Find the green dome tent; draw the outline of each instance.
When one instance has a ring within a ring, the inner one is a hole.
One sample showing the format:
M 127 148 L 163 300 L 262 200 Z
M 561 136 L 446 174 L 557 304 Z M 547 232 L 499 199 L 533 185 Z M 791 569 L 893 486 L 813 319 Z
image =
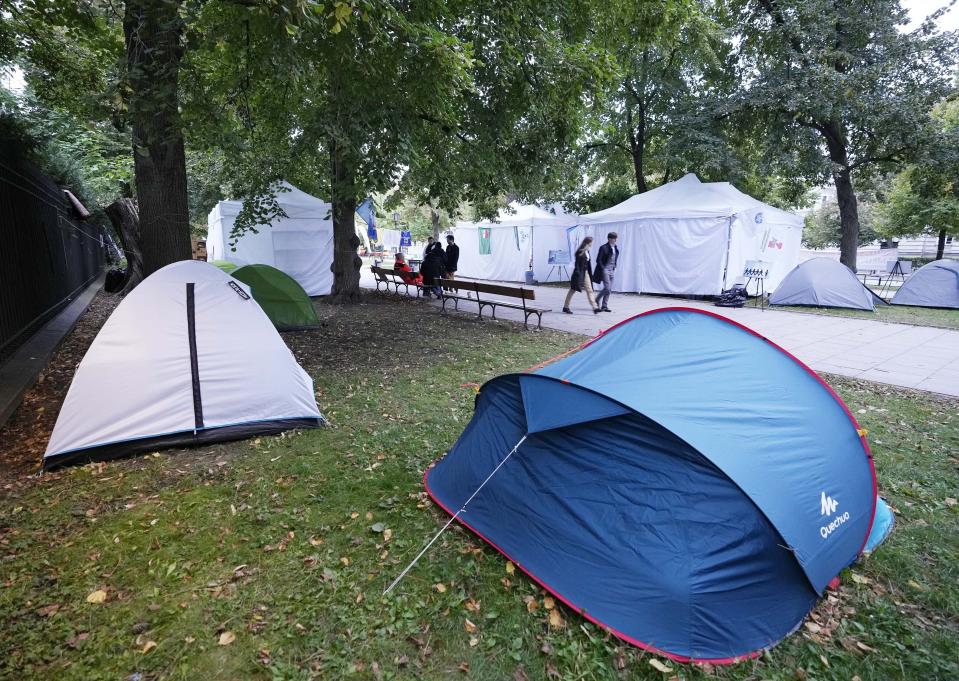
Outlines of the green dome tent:
M 241 267 L 230 273 L 232 277 L 251 287 L 253 297 L 273 323 L 278 330 L 290 330 L 308 328 L 318 326 L 319 322 L 309 297 L 297 281 L 280 270 L 265 264 L 249 264 Z

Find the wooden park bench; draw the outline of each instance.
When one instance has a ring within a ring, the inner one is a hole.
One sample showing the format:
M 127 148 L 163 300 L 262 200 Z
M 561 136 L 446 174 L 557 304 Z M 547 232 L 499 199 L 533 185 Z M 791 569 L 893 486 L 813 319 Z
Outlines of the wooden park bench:
M 376 289 L 379 292 L 381 284 L 385 287 L 386 292 L 390 292 L 390 286 L 394 286 L 394 292 L 398 294 L 400 285 L 404 287 L 406 294 L 410 296 L 410 287 L 416 290 L 416 295 L 419 296 L 423 287 L 419 284 L 404 281 L 400 273 L 394 270 L 375 266 L 370 266 L 375 279 Z
M 525 288 L 486 283 L 472 280 L 455 279 L 440 279 L 438 284 L 444 288 L 443 299 L 443 309 L 445 313 L 447 301 L 453 301 L 456 310 L 460 301 L 472 302 L 477 304 L 479 308 L 479 317 L 483 317 L 483 310 L 488 306 L 491 310 L 491 315 L 495 320 L 495 312 L 497 307 L 504 307 L 519 310 L 524 313 L 524 325 L 528 327 L 529 317 L 535 314 L 538 318 L 537 328 L 541 328 L 542 314 L 551 311 L 545 308 L 539 308 L 527 305 L 527 301 L 535 301 L 535 290 Z M 502 298 L 518 299 L 519 303 L 493 298 L 486 296 L 495 296 Z

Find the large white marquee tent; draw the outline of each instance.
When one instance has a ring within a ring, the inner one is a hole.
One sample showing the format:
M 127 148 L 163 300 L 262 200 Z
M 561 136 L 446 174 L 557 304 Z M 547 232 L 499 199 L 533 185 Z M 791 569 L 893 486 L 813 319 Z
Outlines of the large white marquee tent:
M 534 276 L 538 281 L 546 281 L 553 266 L 548 262 L 550 251 L 567 251 L 567 230 L 576 224 L 577 216 L 563 213 L 555 214 L 534 205 L 522 205 L 515 202 L 509 205 L 511 210 L 504 209 L 499 212 L 496 221 L 457 222 L 453 233 L 460 250 L 457 275 L 483 279 L 509 281 L 523 281 L 532 264 Z M 552 279 L 558 279 L 554 272 Z
M 593 259 L 609 231 L 619 234 L 620 262 L 616 270 L 614 291 L 694 295 L 716 295 L 741 278 L 748 261 L 762 261 L 770 269 L 764 290 L 773 291 L 798 262 L 803 223 L 799 216 L 767 205 L 741 192 L 727 182 L 703 183 L 693 173 L 634 197 L 600 212 L 580 216 L 572 240 L 577 242 L 587 235 L 594 236 Z
M 230 233 L 242 206 L 242 200 L 220 201 L 208 215 L 207 261 L 226 260 L 241 266 L 251 264 L 267 264 L 281 270 L 296 280 L 310 296 L 328 295 L 332 290 L 333 230 L 331 205 L 300 190 L 291 184 L 285 182 L 281 185 L 289 191 L 277 192 L 276 199 L 288 217 L 275 219 L 269 226 L 258 226 L 256 234 L 248 232 L 239 239 L 233 251 L 230 246 Z

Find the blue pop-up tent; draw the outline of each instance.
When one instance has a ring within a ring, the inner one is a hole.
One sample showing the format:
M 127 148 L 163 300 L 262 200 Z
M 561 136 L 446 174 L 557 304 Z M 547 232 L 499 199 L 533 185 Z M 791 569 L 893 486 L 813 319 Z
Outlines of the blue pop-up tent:
M 450 513 L 465 507 L 458 518 L 566 604 L 626 641 L 682 661 L 733 662 L 774 644 L 798 627 L 829 583 L 861 553 L 872 524 L 876 497 L 875 474 L 865 435 L 838 396 L 808 368 L 773 343 L 724 318 L 697 310 L 674 308 L 653 311 L 618 325 L 571 355 L 532 373 L 501 375 L 482 386 L 473 419 L 448 455 L 427 472 L 425 483 L 432 498 Z

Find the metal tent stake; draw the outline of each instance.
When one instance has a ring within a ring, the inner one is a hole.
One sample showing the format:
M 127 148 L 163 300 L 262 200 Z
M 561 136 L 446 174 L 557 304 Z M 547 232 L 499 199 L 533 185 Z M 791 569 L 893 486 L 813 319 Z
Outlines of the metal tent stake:
M 477 495 L 488 482 L 518 449 L 527 438 L 525 434 L 516 444 L 505 458 L 501 461 L 463 504 L 460 508 L 424 547 L 414 559 L 410 563 L 383 592 L 384 596 L 388 594 L 406 575 L 415 565 L 419 560 L 439 538 L 443 533 L 461 514 L 465 512 L 468 505 Z

